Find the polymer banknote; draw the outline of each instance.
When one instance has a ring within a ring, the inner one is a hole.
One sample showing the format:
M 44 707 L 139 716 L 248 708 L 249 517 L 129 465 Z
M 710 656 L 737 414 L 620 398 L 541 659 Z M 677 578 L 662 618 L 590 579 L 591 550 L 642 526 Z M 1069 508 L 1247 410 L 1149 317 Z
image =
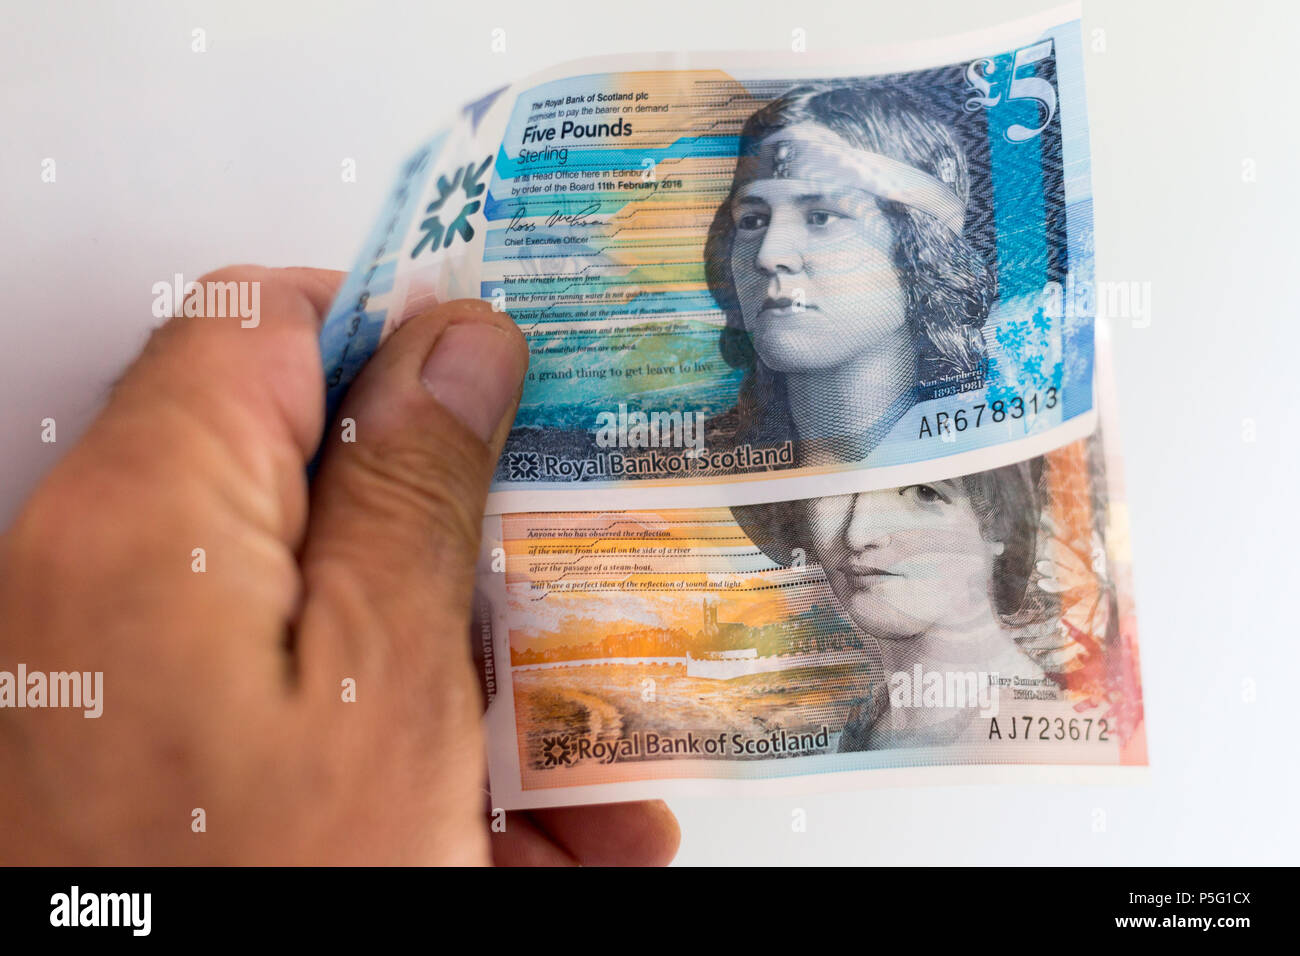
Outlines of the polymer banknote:
M 495 475 L 488 511 L 717 507 L 889 488 L 984 471 L 1046 453 L 1090 434 L 1095 424 L 1092 197 L 1078 11 L 1068 9 L 958 39 L 851 53 L 671 54 L 598 58 L 564 65 L 502 88 L 465 107 L 411 156 L 328 316 L 320 339 L 331 413 L 366 360 L 401 322 L 449 298 L 478 297 L 509 313 L 527 335 L 531 356 L 522 402 Z
M 1125 506 L 1110 417 L 1093 434 L 1031 459 L 968 475 L 841 495 L 732 507 L 506 514 L 486 517 L 476 600 L 476 651 L 486 699 L 493 804 L 508 809 L 697 794 L 732 795 L 923 783 L 1032 780 L 1121 782 L 1141 777 L 1147 751 Z

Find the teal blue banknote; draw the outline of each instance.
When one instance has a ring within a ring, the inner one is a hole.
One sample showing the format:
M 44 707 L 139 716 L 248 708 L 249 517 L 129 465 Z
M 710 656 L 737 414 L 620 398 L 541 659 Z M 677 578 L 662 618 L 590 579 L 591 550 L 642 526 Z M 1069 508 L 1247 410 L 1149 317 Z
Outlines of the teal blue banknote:
M 364 362 L 403 320 L 448 299 L 473 296 L 509 313 L 526 334 L 532 356 L 521 405 L 495 476 L 490 511 L 733 505 L 898 486 L 1004 466 L 1084 438 L 1095 428 L 1092 191 L 1078 14 L 1061 12 L 973 35 L 911 48 L 842 53 L 682 54 L 597 59 L 564 65 L 499 90 L 464 108 L 409 159 L 328 316 L 321 338 L 331 416 Z

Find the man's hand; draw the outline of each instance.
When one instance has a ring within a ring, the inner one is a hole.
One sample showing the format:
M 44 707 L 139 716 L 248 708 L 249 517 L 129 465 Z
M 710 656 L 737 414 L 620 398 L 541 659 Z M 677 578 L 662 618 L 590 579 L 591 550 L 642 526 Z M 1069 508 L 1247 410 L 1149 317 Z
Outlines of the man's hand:
M 470 654 L 469 611 L 482 512 L 490 476 L 515 412 L 527 364 L 525 341 L 509 318 L 476 301 L 452 302 L 404 324 L 374 356 L 349 393 L 340 417 L 355 420 L 354 442 L 332 427 L 311 495 L 303 472 L 325 423 L 318 329 L 343 274 L 303 269 L 232 267 L 200 281 L 260 282 L 261 321 L 245 329 L 238 318 L 176 318 L 156 333 L 83 439 L 44 480 L 0 544 L 0 670 L 103 672 L 103 713 L 95 720 L 74 709 L 0 709 L 0 860 L 7 863 L 393 863 L 580 862 L 651 864 L 670 860 L 678 842 L 677 823 L 661 802 L 508 815 L 506 833 L 490 835 L 485 816 L 482 704 Z

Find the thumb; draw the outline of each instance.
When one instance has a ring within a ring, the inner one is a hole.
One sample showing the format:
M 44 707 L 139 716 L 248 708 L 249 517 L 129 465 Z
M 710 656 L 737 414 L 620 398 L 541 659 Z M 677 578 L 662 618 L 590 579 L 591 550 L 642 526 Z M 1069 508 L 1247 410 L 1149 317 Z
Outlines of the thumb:
M 374 356 L 353 385 L 327 438 L 314 488 L 301 566 L 307 594 L 296 640 L 303 681 L 337 688 L 339 671 L 382 677 L 391 691 L 401 688 L 423 700 L 472 674 L 468 642 L 469 612 L 484 504 L 490 480 L 514 416 L 528 362 L 526 341 L 508 316 L 477 300 L 456 300 L 403 324 Z

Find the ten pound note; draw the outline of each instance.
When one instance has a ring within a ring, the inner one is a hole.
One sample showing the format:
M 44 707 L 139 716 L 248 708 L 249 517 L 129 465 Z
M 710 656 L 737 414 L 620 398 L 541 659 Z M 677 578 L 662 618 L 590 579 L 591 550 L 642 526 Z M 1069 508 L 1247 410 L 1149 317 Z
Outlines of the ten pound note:
M 1147 762 L 1126 514 L 1113 432 L 1101 431 L 1022 462 L 954 478 L 819 498 L 729 507 L 508 514 L 486 518 L 478 576 L 477 649 L 487 697 L 493 805 L 507 809 L 695 794 L 824 789 L 887 783 L 1122 779 Z M 1103 415 L 1112 408 L 1109 390 L 1101 394 Z
M 365 361 L 401 321 L 451 297 L 480 297 L 507 311 L 527 335 L 531 358 L 523 400 L 492 485 L 479 572 L 477 648 L 487 699 L 493 802 L 507 809 L 669 795 L 1007 775 L 1146 765 L 1146 751 L 1124 516 L 1109 416 L 1103 328 L 1094 326 L 1091 190 L 1078 9 L 1068 9 L 955 40 L 851 55 L 690 54 L 595 59 L 545 72 L 474 102 L 411 158 L 327 319 L 321 338 L 331 413 Z

